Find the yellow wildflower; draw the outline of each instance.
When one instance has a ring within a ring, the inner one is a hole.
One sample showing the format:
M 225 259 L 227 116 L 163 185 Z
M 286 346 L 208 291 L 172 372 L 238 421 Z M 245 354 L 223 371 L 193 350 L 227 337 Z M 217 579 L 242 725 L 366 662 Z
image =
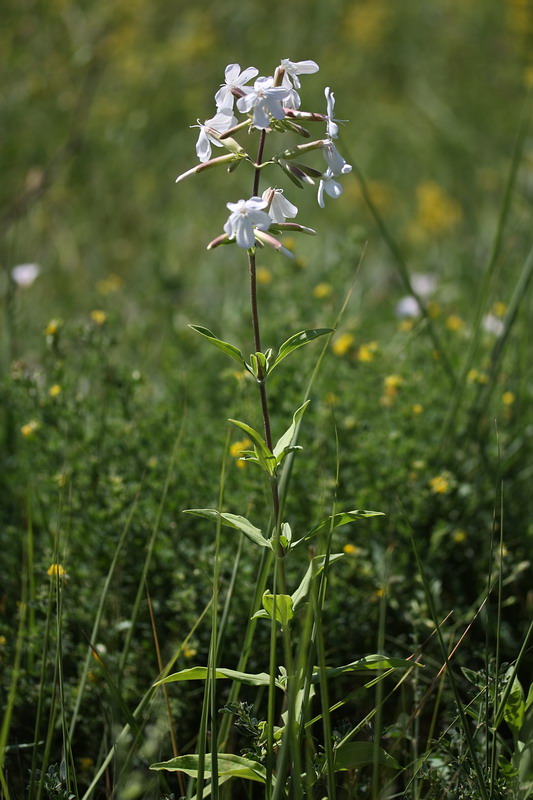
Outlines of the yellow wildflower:
M 506 391 L 502 396 L 502 403 L 506 406 L 511 406 L 515 401 L 515 394 L 510 391 Z
M 428 305 L 427 309 L 428 311 L 429 316 L 433 318 L 437 318 L 441 313 L 441 309 L 440 305 L 436 302 L 435 301 L 431 301 Z
M 454 228 L 462 218 L 462 212 L 460 204 L 434 181 L 428 180 L 420 183 L 416 188 L 417 204 L 417 213 L 415 221 L 416 226 L 426 235 L 437 235 L 448 231 Z
M 257 267 L 256 274 L 257 282 L 263 285 L 269 285 L 272 281 L 272 273 L 268 268 L 264 267 Z
M 422 413 L 424 409 L 423 410 L 423 406 L 419 403 L 415 403 L 411 408 L 412 413 L 416 415 L 418 415 Z
M 453 532 L 452 537 L 453 542 L 458 544 L 463 542 L 467 539 L 467 535 L 465 531 L 461 530 L 457 530 Z
M 411 319 L 406 319 L 401 321 L 398 325 L 398 330 L 402 332 L 408 332 L 412 330 L 414 326 L 414 321 Z
M 283 238 L 283 246 L 290 250 L 293 250 L 296 244 L 296 240 L 292 237 L 291 236 L 287 236 Z M 300 266 L 302 266 L 301 263 Z
M 384 381 L 384 396 L 390 398 L 394 398 L 397 394 L 399 388 L 403 381 L 402 377 L 398 375 L 394 375 L 385 376 Z
M 365 344 L 362 344 L 359 348 L 357 356 L 359 361 L 364 362 L 372 362 L 374 359 L 374 353 L 378 350 L 378 346 L 377 342 L 373 341 Z
M 448 330 L 456 332 L 462 329 L 464 325 L 464 321 L 457 315 L 453 314 L 448 316 L 446 320 L 446 326 Z
M 390 12 L 383 0 L 373 0 L 373 2 L 366 2 L 350 7 L 343 24 L 343 30 L 349 39 L 354 41 L 359 47 L 374 48 L 381 43 L 389 28 L 388 19 Z
M 50 387 L 49 392 L 48 392 L 50 397 L 57 397 L 62 391 L 62 387 L 58 384 L 54 384 L 54 385 Z
M 472 368 L 474 369 L 469 370 L 466 377 L 468 382 L 474 383 L 485 384 L 488 380 L 488 376 L 484 373 L 477 370 L 478 369 Z
M 329 406 L 333 406 L 337 404 L 338 402 L 338 397 L 335 393 L 331 392 L 330 392 L 325 395 L 324 399 L 325 403 Z
M 429 481 L 429 485 L 432 491 L 436 494 L 446 494 L 450 487 L 450 483 L 447 477 L 443 473 L 433 478 Z
M 182 651 L 184 658 L 189 659 L 193 658 L 197 653 L 197 649 L 193 647 L 187 646 L 185 646 Z
M 95 309 L 90 312 L 90 319 L 98 325 L 103 325 L 108 317 L 105 312 L 101 310 Z
M 345 333 L 340 336 L 333 341 L 332 347 L 333 353 L 338 356 L 342 356 L 349 352 L 352 347 L 355 340 L 353 335 L 349 333 Z
M 507 309 L 507 305 L 503 302 L 499 301 L 495 301 L 492 306 L 492 312 L 495 316 L 499 317 L 503 317 L 505 314 Z
M 361 548 L 351 543 L 347 543 L 342 548 L 344 553 L 350 555 L 357 555 L 361 552 Z
M 314 287 L 313 292 L 313 296 L 318 299 L 323 299 L 330 296 L 332 294 L 333 288 L 331 284 L 325 283 L 319 283 Z
M 81 757 L 77 759 L 79 765 L 82 770 L 87 770 L 94 765 L 94 759 L 90 757 Z
M 58 319 L 51 319 L 47 325 L 44 330 L 45 336 L 52 336 L 56 334 L 61 326 L 62 322 Z
M 0 647 L 5 646 L 7 643 L 7 639 L 4 635 L 0 635 Z
M 236 462 L 237 467 L 241 469 L 246 466 L 246 461 L 241 459 L 241 453 L 251 447 L 252 443 L 247 437 L 230 445 L 229 451 L 231 456 L 238 460 Z
M 35 420 L 31 420 L 31 421 L 27 423 L 20 428 L 21 432 L 24 437 L 31 437 L 40 426 L 39 422 Z
M 67 575 L 65 568 L 61 564 L 57 563 L 52 563 L 47 571 L 47 575 L 51 577 L 63 577 Z

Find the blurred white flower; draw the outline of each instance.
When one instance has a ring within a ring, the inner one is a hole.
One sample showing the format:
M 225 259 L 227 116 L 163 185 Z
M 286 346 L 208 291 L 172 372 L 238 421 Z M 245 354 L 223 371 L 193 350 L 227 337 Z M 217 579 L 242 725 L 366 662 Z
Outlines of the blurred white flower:
M 259 197 L 252 197 L 248 200 L 241 199 L 236 203 L 227 203 L 227 208 L 232 212 L 224 226 L 224 230 L 230 240 L 234 238 L 239 246 L 248 249 L 254 247 L 255 243 L 254 227 L 260 230 L 264 231 L 268 230 L 272 220 L 264 210 L 267 206 L 267 202 Z
M 420 315 L 420 308 L 418 303 L 414 297 L 410 295 L 408 295 L 399 300 L 395 307 L 395 312 L 398 317 L 416 317 Z
M 41 272 L 39 264 L 29 263 L 27 264 L 21 264 L 14 267 L 11 271 L 11 276 L 13 280 L 19 288 L 29 288 L 34 282 Z
M 232 91 L 234 88 L 238 91 L 246 93 L 251 91 L 251 87 L 244 86 L 247 82 L 258 75 L 258 70 L 254 67 L 249 67 L 241 72 L 239 64 L 229 64 L 225 70 L 225 81 L 215 95 L 215 100 L 218 111 L 224 108 L 233 108 L 235 98 Z
M 282 59 L 280 65 L 286 75 L 290 77 L 295 88 L 299 89 L 301 86 L 299 79 L 297 76 L 301 74 L 311 74 L 316 72 L 320 69 L 317 63 L 311 60 L 306 60 L 297 62 L 293 62 L 289 59 Z
M 286 116 L 282 106 L 282 101 L 289 95 L 289 89 L 286 87 L 277 87 L 273 86 L 273 77 L 260 77 L 255 81 L 254 86 L 247 94 L 237 100 L 237 108 L 243 113 L 249 113 L 253 108 L 253 125 L 259 129 L 266 129 L 270 123 L 270 117 L 280 120 Z
M 277 189 L 268 188 L 262 193 L 262 198 L 267 204 L 267 211 L 273 223 L 283 223 L 286 218 L 294 218 L 298 212 L 298 208 L 285 198 L 282 189 Z
M 215 132 L 222 133 L 237 125 L 238 121 L 232 112 L 232 108 L 225 108 L 219 110 L 217 114 L 212 118 L 207 120 L 202 124 L 198 121 L 198 125 L 193 127 L 200 127 L 200 132 L 196 146 L 196 152 L 199 159 L 202 163 L 208 161 L 211 157 L 212 150 L 211 145 L 213 144 L 218 147 L 224 146 L 216 137 Z
M 494 314 L 488 313 L 483 317 L 482 324 L 485 331 L 498 337 L 502 335 L 505 329 L 504 322 Z
M 320 208 L 325 208 L 324 192 L 329 196 L 335 199 L 339 197 L 343 192 L 343 188 L 339 182 L 334 179 L 334 173 L 328 168 L 321 178 L 318 189 L 318 193 L 317 197 Z
M 411 276 L 410 282 L 413 289 L 419 296 L 425 299 L 429 298 L 435 291 L 437 287 L 437 280 L 436 276 L 430 273 L 416 273 Z

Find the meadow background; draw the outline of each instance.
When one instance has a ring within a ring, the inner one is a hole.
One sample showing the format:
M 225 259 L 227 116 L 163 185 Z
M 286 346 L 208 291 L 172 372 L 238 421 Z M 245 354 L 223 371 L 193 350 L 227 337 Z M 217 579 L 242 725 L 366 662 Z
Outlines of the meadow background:
M 0 185 L 1 475 L 0 684 L 4 701 L 5 797 L 68 797 L 34 778 L 66 758 L 61 743 L 75 712 L 71 744 L 81 798 L 124 722 L 159 672 L 153 630 L 156 627 L 164 662 L 178 648 L 178 666 L 206 663 L 210 627 L 202 615 L 212 595 L 213 532 L 201 521 L 182 515 L 183 507 L 216 507 L 220 467 L 227 447 L 227 417 L 257 418 L 253 382 L 225 362 L 186 326 L 200 323 L 248 353 L 252 349 L 245 264 L 234 247 L 207 253 L 206 244 L 223 229 L 226 203 L 244 196 L 242 175 L 212 171 L 175 185 L 175 177 L 196 163 L 194 124 L 213 115 L 213 96 L 229 62 L 270 74 L 281 58 L 316 60 L 321 72 L 306 79 L 304 107 L 324 112 L 323 86 L 334 90 L 343 127 L 339 147 L 356 169 L 345 178 L 343 196 L 321 211 L 313 193 L 285 186 L 303 221 L 319 234 L 287 243 L 296 254 L 295 262 L 263 251 L 258 262 L 265 344 L 274 346 L 301 328 L 331 327 L 355 277 L 354 289 L 312 391 L 299 443 L 306 459 L 297 460 L 288 506 L 293 527 L 305 529 L 329 512 L 335 490 L 339 508 L 374 508 L 388 515 L 335 533 L 337 550 L 347 556 L 333 574 L 326 608 L 327 655 L 332 664 L 377 651 L 377 629 L 387 653 L 404 657 L 414 651 L 434 629 L 407 531 L 413 529 L 441 619 L 453 610 L 446 632 L 451 643 L 473 619 L 490 579 L 501 573 L 505 590 L 499 618 L 485 608 L 474 623 L 457 658 L 471 670 L 482 670 L 498 632 L 501 662 L 513 663 L 523 642 L 531 617 L 531 294 L 533 135 L 527 124 L 528 88 L 533 84 L 533 3 L 530 0 L 331 0 L 328 2 L 71 2 L 71 0 L 6 0 L 0 29 L 2 180 Z M 119 756 L 91 796 L 109 798 L 122 758 L 129 765 L 115 796 L 159 798 L 174 789 L 146 765 L 172 755 L 162 697 L 151 709 L 133 755 Z M 235 666 L 249 613 L 257 553 L 249 552 L 236 535 L 223 534 L 221 592 L 233 589 L 224 642 L 225 666 Z M 239 437 L 233 433 L 227 458 L 225 502 L 240 513 L 262 515 L 266 490 L 258 473 L 235 458 Z M 297 370 L 278 375 L 272 385 L 274 425 L 280 427 L 301 402 L 320 346 L 305 348 Z M 180 751 L 193 749 L 202 686 L 168 691 Z M 398 316 L 398 303 L 406 294 L 404 276 L 430 276 L 429 318 Z M 41 273 L 30 287 L 21 287 L 11 277 L 16 264 L 38 263 Z M 408 690 L 420 696 L 440 666 L 437 649 L 424 654 L 430 666 L 420 685 Z M 100 660 L 86 656 L 96 617 Z M 254 652 L 254 667 L 262 669 L 262 646 L 268 651 L 268 634 Z M 531 652 L 525 656 L 522 681 L 529 688 Z M 399 725 L 401 709 L 391 707 L 387 725 Z M 451 713 L 443 699 L 436 726 Z M 340 479 L 335 489 L 338 431 Z M 116 557 L 110 586 L 103 585 Z

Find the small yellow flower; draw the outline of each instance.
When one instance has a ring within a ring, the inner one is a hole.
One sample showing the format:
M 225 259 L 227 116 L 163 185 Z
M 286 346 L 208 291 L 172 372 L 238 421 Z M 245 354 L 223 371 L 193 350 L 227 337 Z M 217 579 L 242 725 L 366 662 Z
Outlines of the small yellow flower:
M 272 273 L 268 268 L 264 267 L 257 267 L 256 274 L 257 282 L 263 285 L 269 285 L 272 281 Z
M 292 236 L 288 236 L 283 238 L 283 246 L 290 250 L 293 250 L 296 244 L 296 240 Z
M 350 555 L 354 555 L 354 556 L 360 553 L 361 552 L 361 548 L 351 543 L 347 543 L 342 548 L 344 553 Z
M 7 639 L 4 635 L 0 635 L 0 647 L 2 647 L 6 645 L 7 643 Z
M 333 406 L 337 404 L 338 402 L 338 397 L 335 393 L 331 392 L 329 392 L 325 395 L 324 399 L 325 403 L 329 406 Z
M 456 332 L 460 330 L 464 327 L 464 321 L 457 315 L 453 314 L 448 316 L 446 320 L 446 325 L 447 329 L 451 331 Z
M 97 282 L 96 286 L 98 293 L 105 296 L 106 295 L 114 293 L 120 290 L 124 285 L 124 280 L 119 276 L 115 274 L 110 274 L 109 276 Z
M 496 301 L 492 306 L 492 312 L 495 316 L 499 317 L 503 317 L 507 310 L 507 306 L 504 302 Z
M 47 571 L 47 575 L 51 577 L 63 577 L 67 574 L 65 569 L 60 563 L 54 563 L 50 565 Z
M 436 494 L 446 494 L 450 487 L 450 483 L 448 479 L 445 475 L 441 474 L 433 478 L 429 481 L 429 485 L 432 491 Z
M 362 362 L 373 362 L 375 353 L 378 349 L 378 344 L 374 341 L 364 344 L 362 344 L 359 348 L 357 356 L 358 360 Z
M 51 386 L 48 393 L 50 397 L 57 397 L 62 391 L 62 387 L 58 384 L 53 384 L 55 385 Z
M 462 209 L 458 202 L 447 193 L 440 185 L 430 179 L 420 183 L 416 188 L 417 202 L 417 213 L 414 223 L 416 230 L 422 237 L 441 234 L 454 228 L 460 221 L 462 217 Z
M 325 283 L 319 283 L 314 287 L 313 292 L 313 296 L 318 299 L 323 299 L 328 297 L 333 293 L 333 288 L 331 284 Z
M 467 540 L 467 535 L 465 531 L 461 530 L 457 530 L 453 532 L 452 537 L 453 542 L 458 544 L 462 543 Z
M 431 318 L 436 318 L 440 316 L 441 312 L 441 307 L 436 301 L 431 301 L 428 305 L 427 310 L 428 308 L 428 313 Z
M 411 319 L 406 319 L 401 321 L 398 325 L 398 330 L 401 332 L 408 332 L 412 330 L 414 326 L 414 321 Z
M 51 319 L 47 325 L 44 330 L 45 336 L 52 336 L 56 334 L 61 326 L 62 322 L 58 319 Z
M 423 413 L 423 406 L 419 403 L 415 403 L 411 408 L 412 413 L 416 415 Z
M 90 757 L 81 757 L 77 759 L 77 760 L 81 770 L 87 770 L 91 768 L 94 764 L 94 759 Z
M 349 352 L 351 349 L 355 340 L 353 335 L 349 333 L 345 333 L 340 336 L 333 341 L 332 347 L 333 353 L 338 356 L 342 356 Z
M 31 421 L 27 423 L 20 428 L 21 432 L 24 437 L 29 437 L 33 435 L 40 426 L 39 422 L 35 420 L 31 420 Z
M 90 312 L 90 319 L 98 325 L 102 325 L 106 322 L 107 316 L 105 312 L 101 310 L 95 309 Z
M 187 646 L 183 648 L 182 652 L 185 659 L 190 659 L 194 657 L 197 653 L 197 649 L 193 647 Z
M 65 473 L 57 472 L 53 477 L 54 482 L 61 488 L 64 487 L 68 479 L 68 475 L 69 474 Z
M 515 395 L 510 391 L 506 391 L 502 396 L 502 403 L 506 406 L 511 406 L 515 401 Z
M 486 373 L 478 371 L 478 370 L 474 368 L 469 370 L 466 377 L 468 382 L 482 384 L 486 384 L 488 381 L 488 377 Z
M 397 394 L 399 388 L 403 381 L 402 377 L 394 374 L 384 377 L 384 391 L 385 397 L 394 398 Z

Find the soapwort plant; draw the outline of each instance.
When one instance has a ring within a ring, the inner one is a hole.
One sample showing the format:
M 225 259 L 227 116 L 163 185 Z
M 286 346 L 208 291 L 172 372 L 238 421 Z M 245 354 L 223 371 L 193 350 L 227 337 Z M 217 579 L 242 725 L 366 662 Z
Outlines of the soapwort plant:
M 364 722 L 356 724 L 341 737 L 332 736 L 327 679 L 348 672 L 378 672 L 377 680 L 397 668 L 412 669 L 415 662 L 371 654 L 339 667 L 326 666 L 322 620 L 329 568 L 344 555 L 332 552 L 332 533 L 336 527 L 381 514 L 370 510 L 335 510 L 306 532 L 296 533 L 283 513 L 290 480 L 290 465 L 296 451 L 300 422 L 310 402 L 306 397 L 279 439 L 274 435 L 268 389 L 273 374 L 285 359 L 319 337 L 331 337 L 333 328 L 300 329 L 275 349 L 263 347 L 256 284 L 256 251 L 267 246 L 290 258 L 294 256 L 281 240 L 285 232 L 315 235 L 315 231 L 295 220 L 299 210 L 277 181 L 286 178 L 298 189 L 315 188 L 319 205 L 325 206 L 325 197 L 338 198 L 343 190 L 340 179 L 352 169 L 336 147 L 340 123 L 335 117 L 335 98 L 330 88 L 325 88 L 326 113 L 301 110 L 300 77 L 318 72 L 316 62 L 283 59 L 271 76 L 258 76 L 258 69 L 231 64 L 225 69 L 225 79 L 215 96 L 216 114 L 200 123 L 196 151 L 199 163 L 179 176 L 177 182 L 210 169 L 224 166 L 230 172 L 246 165 L 251 168 L 250 195 L 227 203 L 229 214 L 221 232 L 207 246 L 210 251 L 225 244 L 245 251 L 247 257 L 253 348 L 247 360 L 240 349 L 199 324 L 189 326 L 255 378 L 262 421 L 262 431 L 239 419 L 229 420 L 251 441 L 250 449 L 242 450 L 241 459 L 256 465 L 264 473 L 271 499 L 268 525 L 260 527 L 240 514 L 222 511 L 222 491 L 219 508 L 186 509 L 215 525 L 218 544 L 222 525 L 240 532 L 251 546 L 260 548 L 263 556 L 255 598 L 255 604 L 236 670 L 218 664 L 218 556 L 214 557 L 212 634 L 208 665 L 189 668 L 164 678 L 160 683 L 204 679 L 206 688 L 196 752 L 152 765 L 152 769 L 182 772 L 195 779 L 198 799 L 208 793 L 217 798 L 220 785 L 235 777 L 262 784 L 266 798 L 313 796 L 315 785 L 322 786 L 331 800 L 335 797 L 337 772 L 369 765 L 397 770 L 398 764 L 378 743 L 352 741 Z M 241 683 L 261 687 L 268 694 L 266 721 L 254 720 L 255 744 L 244 756 L 225 751 L 229 740 L 228 720 L 240 708 L 238 698 Z M 269 672 L 246 673 L 246 665 L 257 620 L 271 623 Z M 296 550 L 301 562 L 310 541 L 307 566 L 298 586 L 289 587 L 284 565 Z M 224 720 L 218 729 L 216 680 L 228 679 L 234 682 Z M 297 139 L 281 151 L 267 154 L 267 139 L 272 132 Z M 313 718 L 310 706 L 319 686 L 321 712 Z M 315 139 L 305 125 L 322 127 L 323 134 Z M 266 189 L 261 187 L 262 176 L 275 173 Z M 285 663 L 277 664 L 278 638 Z M 307 158 L 314 154 L 320 158 L 317 166 L 310 165 Z M 212 158 L 213 147 L 228 151 Z M 249 153 L 249 142 L 256 142 L 256 154 Z M 246 144 L 239 142 L 239 134 L 246 134 Z M 205 751 L 210 738 L 211 754 Z

